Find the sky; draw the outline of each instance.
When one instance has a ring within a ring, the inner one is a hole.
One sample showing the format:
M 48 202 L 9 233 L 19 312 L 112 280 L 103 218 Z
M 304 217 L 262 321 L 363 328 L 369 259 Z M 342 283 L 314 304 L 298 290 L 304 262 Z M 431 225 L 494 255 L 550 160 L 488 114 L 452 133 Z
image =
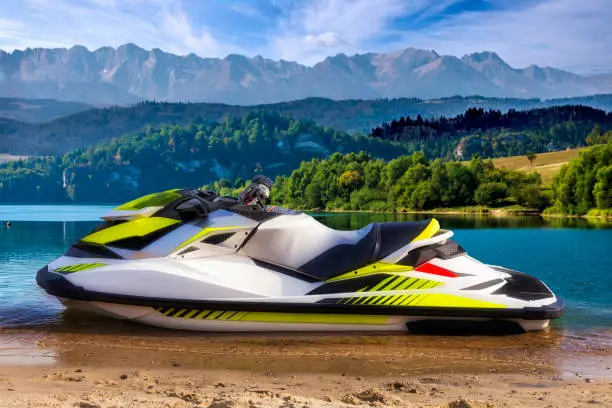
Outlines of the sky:
M 133 43 L 147 49 L 156 48 L 182 55 L 194 53 L 202 57 L 223 57 L 232 53 L 293 61 L 312 66 L 329 55 L 371 52 L 395 52 L 409 47 L 432 49 L 441 54 L 460 56 L 479 51 L 494 51 L 513 67 L 522 68 L 532 64 L 555 67 L 583 74 L 612 73 L 612 0 L 18 0 L 0 0 L 0 49 L 8 52 L 18 49 L 41 47 L 51 48 L 83 45 L 90 49 Z

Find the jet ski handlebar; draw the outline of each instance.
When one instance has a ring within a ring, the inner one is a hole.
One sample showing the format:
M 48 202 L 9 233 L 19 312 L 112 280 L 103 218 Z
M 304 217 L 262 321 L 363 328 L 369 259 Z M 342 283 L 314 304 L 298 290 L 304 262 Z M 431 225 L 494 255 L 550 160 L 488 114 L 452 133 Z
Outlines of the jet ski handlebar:
M 257 209 L 263 212 L 266 208 L 266 201 L 268 200 L 273 183 L 267 176 L 259 175 L 253 178 L 251 182 L 238 197 L 226 196 L 218 196 L 217 193 L 211 190 L 195 190 L 194 193 L 199 200 L 203 209 L 204 215 L 216 209 L 224 209 L 242 207 L 248 207 L 252 209 Z

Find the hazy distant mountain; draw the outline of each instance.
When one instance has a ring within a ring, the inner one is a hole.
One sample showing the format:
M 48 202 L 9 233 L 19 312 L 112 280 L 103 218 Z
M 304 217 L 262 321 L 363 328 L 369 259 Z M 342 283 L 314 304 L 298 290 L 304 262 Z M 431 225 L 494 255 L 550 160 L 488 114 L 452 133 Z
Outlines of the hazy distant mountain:
M 179 56 L 156 49 L 147 51 L 131 43 L 116 48 L 104 47 L 92 52 L 81 46 L 64 49 L 29 49 L 7 53 L 0 50 L 0 96 L 24 98 L 49 98 L 98 104 L 126 104 L 141 100 L 188 101 L 219 102 L 246 105 L 294 100 L 309 97 L 324 97 L 334 99 L 363 99 L 403 97 L 436 98 L 455 95 L 478 95 L 498 97 L 543 98 L 567 97 L 612 92 L 612 76 L 585 77 L 553 68 L 532 66 L 522 69 L 512 68 L 493 52 L 475 53 L 459 58 L 413 48 L 390 54 L 371 53 L 349 56 L 338 54 L 310 67 L 282 60 L 275 61 L 258 56 L 253 58 L 232 54 L 224 58 L 202 58 L 195 55 Z
M 6 98 L 0 97 L 0 118 L 5 118 L 28 123 L 46 122 L 75 113 L 95 108 L 93 106 L 78 102 L 72 102 L 60 101 L 52 99 L 32 99 Z

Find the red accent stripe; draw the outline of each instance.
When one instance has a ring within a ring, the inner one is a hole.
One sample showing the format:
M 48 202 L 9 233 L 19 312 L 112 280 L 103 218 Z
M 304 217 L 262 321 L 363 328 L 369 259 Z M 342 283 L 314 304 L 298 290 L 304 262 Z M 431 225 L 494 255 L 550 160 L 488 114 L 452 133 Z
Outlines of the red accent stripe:
M 458 275 L 451 271 L 433 264 L 429 263 L 425 263 L 416 268 L 415 271 L 443 276 L 450 277 L 457 277 Z

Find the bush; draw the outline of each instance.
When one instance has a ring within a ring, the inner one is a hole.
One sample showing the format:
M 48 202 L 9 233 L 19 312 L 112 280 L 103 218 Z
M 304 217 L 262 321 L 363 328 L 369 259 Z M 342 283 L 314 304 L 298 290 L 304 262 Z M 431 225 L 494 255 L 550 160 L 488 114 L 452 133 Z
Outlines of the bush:
M 367 210 L 374 211 L 386 211 L 387 209 L 387 202 L 383 200 L 373 200 L 368 203 L 368 206 Z
M 531 184 L 522 186 L 513 190 L 512 195 L 517 204 L 531 208 L 544 209 L 551 203 L 551 195 L 549 191 L 543 189 L 537 185 Z
M 498 205 L 501 200 L 505 199 L 508 195 L 508 188 L 505 183 L 495 182 L 488 182 L 486 183 L 482 183 L 476 190 L 474 194 L 474 199 L 476 203 L 482 205 L 491 206 Z
M 608 208 L 606 209 L 592 209 L 587 213 L 587 217 L 595 217 L 612 218 L 612 208 Z

